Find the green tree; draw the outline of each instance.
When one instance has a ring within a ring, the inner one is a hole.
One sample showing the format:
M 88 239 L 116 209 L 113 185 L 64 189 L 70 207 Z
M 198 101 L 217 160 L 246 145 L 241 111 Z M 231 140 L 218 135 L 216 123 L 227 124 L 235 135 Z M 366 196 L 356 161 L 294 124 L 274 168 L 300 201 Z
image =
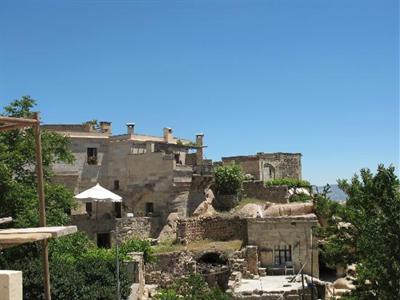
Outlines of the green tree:
M 331 206 L 329 210 L 325 208 L 331 204 L 321 204 L 321 210 L 326 212 L 325 217 L 329 218 L 330 231 L 325 239 L 324 252 L 325 259 L 332 265 L 341 264 L 345 265 L 356 263 L 357 289 L 352 295 L 359 299 L 400 299 L 400 202 L 399 181 L 395 173 L 394 167 L 386 167 L 379 165 L 376 175 L 367 169 L 361 169 L 360 176 L 355 175 L 350 182 L 343 180 L 338 181 L 340 188 L 347 193 L 348 199 L 344 207 Z
M 222 195 L 231 195 L 239 193 L 241 191 L 244 178 L 244 175 L 239 165 L 233 164 L 228 165 L 220 166 L 215 168 L 215 185 L 218 193 Z
M 38 226 L 39 222 L 35 166 L 36 162 L 35 155 L 35 142 L 32 128 L 26 130 L 13 130 L 0 133 L 0 212 L 1 216 L 11 216 L 14 220 L 13 227 L 19 227 Z M 62 225 L 69 222 L 68 213 L 74 204 L 72 194 L 62 186 L 51 182 L 50 179 L 52 174 L 51 169 L 52 165 L 57 162 L 64 162 L 69 163 L 73 161 L 73 156 L 68 149 L 69 142 L 67 138 L 53 132 L 43 131 L 42 136 L 43 161 L 45 185 L 46 203 L 46 212 L 49 225 Z M 20 117 L 31 118 L 33 114 L 31 110 L 34 106 L 36 101 L 25 95 L 22 99 L 13 101 L 10 105 L 6 106 L 2 115 L 12 117 Z

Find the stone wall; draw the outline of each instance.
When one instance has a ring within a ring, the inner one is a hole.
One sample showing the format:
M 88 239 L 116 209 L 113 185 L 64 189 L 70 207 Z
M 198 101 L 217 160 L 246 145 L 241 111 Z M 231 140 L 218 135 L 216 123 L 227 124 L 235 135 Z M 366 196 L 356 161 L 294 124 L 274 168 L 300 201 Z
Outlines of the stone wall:
M 301 165 L 301 153 L 284 153 L 280 152 L 276 153 L 265 153 L 261 152 L 254 155 L 244 156 L 222 157 L 223 164 L 228 164 L 235 163 L 240 165 L 245 174 L 251 174 L 256 180 L 267 181 L 272 179 L 287 178 L 301 179 L 302 168 Z
M 192 257 L 190 253 L 183 251 L 178 252 L 162 253 L 155 255 L 155 261 L 152 263 L 146 265 L 145 280 L 146 284 L 156 284 L 162 287 L 164 287 L 169 284 L 175 279 L 179 277 L 194 273 L 196 273 L 196 261 Z
M 223 157 L 222 160 L 224 165 L 236 163 L 235 164 L 241 165 L 240 166 L 245 174 L 249 174 L 252 175 L 255 179 L 259 180 L 261 175 L 260 174 L 261 170 L 260 169 L 260 165 L 259 158 L 256 156 L 239 156 L 235 157 Z
M 153 238 L 157 237 L 160 230 L 160 219 L 156 217 L 133 217 L 131 218 L 127 218 L 117 219 L 118 233 L 118 237 L 120 241 L 124 241 L 129 239 L 138 238 L 140 239 Z
M 264 181 L 247 181 L 243 183 L 243 189 L 244 197 L 255 198 L 268 201 L 268 202 L 279 203 L 288 203 L 289 195 L 287 186 L 265 186 Z
M 191 241 L 208 239 L 221 241 L 236 240 L 240 240 L 247 241 L 247 221 L 238 217 L 230 217 L 215 216 L 211 217 L 181 219 L 179 219 L 177 227 L 177 240 L 186 243 Z
M 261 180 L 266 181 L 271 179 L 286 178 L 302 179 L 301 154 L 299 153 L 258 153 L 257 156 L 259 157 L 261 164 Z M 270 177 L 270 168 L 268 167 L 272 167 L 273 178 Z
M 83 231 L 87 233 L 89 237 L 96 242 L 97 240 L 97 233 L 110 233 L 115 230 L 116 222 L 116 218 L 108 218 L 110 219 L 103 218 L 97 219 L 86 214 L 82 214 L 80 215 L 72 215 L 71 220 L 72 224 L 76 225 L 79 231 Z M 111 234 L 111 238 L 113 238 L 113 234 Z

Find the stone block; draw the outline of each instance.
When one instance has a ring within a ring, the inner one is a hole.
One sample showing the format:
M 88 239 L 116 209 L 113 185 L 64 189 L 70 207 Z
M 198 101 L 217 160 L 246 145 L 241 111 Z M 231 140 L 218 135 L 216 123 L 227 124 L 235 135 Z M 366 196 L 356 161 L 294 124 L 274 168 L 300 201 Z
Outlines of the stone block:
M 22 283 L 22 272 L 20 271 L 0 270 L 0 300 L 22 300 L 22 290 L 23 292 Z

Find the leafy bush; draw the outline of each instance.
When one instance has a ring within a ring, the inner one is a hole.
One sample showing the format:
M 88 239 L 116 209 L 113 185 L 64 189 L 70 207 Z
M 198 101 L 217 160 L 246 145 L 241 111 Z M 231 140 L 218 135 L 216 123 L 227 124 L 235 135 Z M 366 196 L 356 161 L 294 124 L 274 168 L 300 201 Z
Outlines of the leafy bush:
M 169 288 L 165 289 L 161 289 L 154 299 L 158 300 L 183 300 L 181 299 L 190 300 L 229 300 L 228 296 L 219 289 L 210 289 L 207 284 L 201 276 L 197 275 L 191 275 L 186 278 L 180 278 L 174 281 L 174 282 Z
M 280 186 L 285 185 L 289 187 L 290 188 L 295 188 L 293 187 L 300 188 L 311 188 L 311 183 L 305 180 L 289 178 L 282 178 L 280 179 L 274 179 L 266 182 L 265 184 L 268 186 Z
M 289 202 L 307 202 L 313 199 L 311 196 L 303 193 L 298 193 L 300 194 L 296 194 L 292 195 L 289 199 Z
M 154 252 L 152 247 L 149 241 L 145 240 L 134 239 L 126 241 L 122 244 L 119 250 L 121 257 L 123 257 L 127 258 L 127 254 L 131 252 L 143 252 L 144 260 L 145 263 L 153 262 L 155 258 L 153 254 Z
M 219 166 L 215 168 L 215 182 L 216 188 L 218 193 L 222 195 L 229 195 L 236 194 L 241 191 L 244 178 L 244 175 L 239 165 L 232 164 L 230 165 Z
M 54 240 L 49 240 L 49 257 L 52 287 L 51 291 L 53 299 L 86 300 L 98 299 L 109 300 L 113 300 L 117 289 L 116 266 L 116 254 L 115 249 L 98 249 L 94 243 L 90 241 L 84 233 L 79 232 L 74 234 Z M 0 257 L 0 268 L 9 269 L 21 270 L 24 275 L 23 285 L 24 299 L 44 299 L 43 294 L 42 267 L 39 242 L 23 246 L 7 249 L 5 249 Z M 129 276 L 125 265 L 120 263 L 120 273 L 121 295 L 124 300 L 129 296 L 132 280 Z

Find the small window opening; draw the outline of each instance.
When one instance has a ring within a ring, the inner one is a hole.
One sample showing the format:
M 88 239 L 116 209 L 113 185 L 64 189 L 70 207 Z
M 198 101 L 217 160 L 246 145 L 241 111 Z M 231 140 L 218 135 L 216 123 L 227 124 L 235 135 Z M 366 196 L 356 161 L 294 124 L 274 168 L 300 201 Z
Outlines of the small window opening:
M 122 214 L 122 209 L 121 202 L 115 202 L 114 205 L 115 214 L 116 218 L 121 218 Z
M 149 202 L 147 203 L 146 204 L 145 208 L 146 214 L 146 216 L 151 216 L 154 212 L 154 203 Z
M 101 248 L 110 248 L 111 246 L 111 244 L 110 233 L 98 233 L 97 236 L 97 246 Z
M 93 207 L 91 202 L 87 202 L 85 205 L 86 207 L 86 211 L 89 216 L 91 216 L 93 211 Z
M 98 162 L 97 157 L 97 148 L 87 148 L 87 163 L 90 165 L 97 165 Z
M 115 180 L 114 183 L 114 190 L 119 190 L 120 186 L 119 184 L 119 180 Z
M 291 245 L 287 246 L 288 245 L 282 246 L 284 247 L 275 246 L 274 252 L 275 260 L 275 264 L 278 265 L 282 265 L 286 263 L 287 262 L 291 262 L 292 260 L 292 256 Z

